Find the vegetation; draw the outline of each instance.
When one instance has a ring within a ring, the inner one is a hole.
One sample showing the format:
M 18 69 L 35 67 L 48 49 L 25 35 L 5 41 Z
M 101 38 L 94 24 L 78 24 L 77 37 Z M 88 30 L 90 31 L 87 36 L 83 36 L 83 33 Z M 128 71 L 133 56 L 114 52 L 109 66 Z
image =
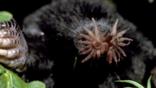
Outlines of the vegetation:
M 0 66 L 0 88 L 46 88 L 44 83 L 43 83 L 39 81 L 33 81 L 29 83 L 24 82 L 18 75 L 11 71 L 5 68 L 1 65 Z
M 148 79 L 147 83 L 147 87 L 145 87 L 141 84 L 135 81 L 131 80 L 118 80 L 115 82 L 127 83 L 132 85 L 136 87 L 137 88 L 151 88 L 151 75 Z M 129 88 L 133 88 L 131 87 L 126 87 Z
M 0 22 L 10 21 L 13 17 L 13 16 L 10 12 L 4 11 L 0 11 Z

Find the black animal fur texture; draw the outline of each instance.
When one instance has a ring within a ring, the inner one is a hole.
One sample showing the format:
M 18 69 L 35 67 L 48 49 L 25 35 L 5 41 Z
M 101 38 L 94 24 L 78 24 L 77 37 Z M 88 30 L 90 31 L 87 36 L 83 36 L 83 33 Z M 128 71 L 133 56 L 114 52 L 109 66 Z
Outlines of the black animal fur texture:
M 48 88 L 81 88 L 121 88 L 122 85 L 119 85 L 114 82 L 115 80 L 124 79 L 129 79 L 136 80 L 141 82 L 145 82 L 150 74 L 151 69 L 154 68 L 154 59 L 156 55 L 156 51 L 151 41 L 140 33 L 134 25 L 118 14 L 115 7 L 112 3 L 105 0 L 56 0 L 41 8 L 24 19 L 24 28 L 23 30 L 27 40 L 29 49 L 29 61 L 27 62 L 28 66 L 27 70 L 23 75 L 26 80 L 32 80 L 37 79 L 45 82 Z M 128 29 L 126 35 L 133 39 L 133 42 L 129 46 L 124 49 L 127 55 L 127 57 L 122 60 L 117 64 L 114 63 L 109 65 L 106 61 L 105 57 L 102 57 L 98 60 L 91 60 L 86 62 L 82 64 L 81 62 L 82 58 L 79 54 L 74 42 L 74 35 L 73 31 L 75 31 L 80 26 L 82 26 L 88 22 L 92 22 L 91 17 L 98 21 L 104 19 L 108 22 L 109 26 L 113 24 L 117 18 L 119 21 L 118 30 L 123 30 Z

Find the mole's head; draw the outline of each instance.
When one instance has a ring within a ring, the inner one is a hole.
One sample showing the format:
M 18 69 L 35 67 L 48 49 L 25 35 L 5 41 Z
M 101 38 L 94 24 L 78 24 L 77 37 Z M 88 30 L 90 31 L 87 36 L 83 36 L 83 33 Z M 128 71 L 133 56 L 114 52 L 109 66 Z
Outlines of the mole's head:
M 124 37 L 124 34 L 128 31 L 126 30 L 118 31 L 118 21 L 121 21 L 117 19 L 112 25 L 106 22 L 108 21 L 104 20 L 101 20 L 97 21 L 96 22 L 94 18 L 91 19 L 93 20 L 89 22 L 85 24 L 84 24 L 80 27 L 79 27 L 74 31 L 75 33 L 75 38 L 74 42 L 80 54 L 81 55 L 85 55 L 86 57 L 82 60 L 82 64 L 90 59 L 98 58 L 97 59 L 101 57 L 101 55 L 106 54 L 107 60 L 109 64 L 111 64 L 113 60 L 117 63 L 122 57 L 126 57 L 126 53 L 125 52 L 122 48 L 127 46 L 131 43 L 132 39 L 130 38 Z

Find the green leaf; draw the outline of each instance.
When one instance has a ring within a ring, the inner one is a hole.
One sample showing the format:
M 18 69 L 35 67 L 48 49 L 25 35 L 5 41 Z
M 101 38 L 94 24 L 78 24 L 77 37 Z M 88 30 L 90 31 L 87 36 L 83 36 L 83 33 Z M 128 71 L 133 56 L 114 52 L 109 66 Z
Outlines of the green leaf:
M 5 73 L 4 67 L 0 65 L 0 76 L 4 73 Z
M 32 82 L 28 84 L 28 88 L 46 88 L 45 84 L 39 81 L 32 81 Z
M 15 73 L 7 69 L 0 65 L 0 88 L 46 88 L 45 84 L 39 81 L 35 81 L 28 83 L 27 83 L 23 80 Z
M 10 21 L 13 17 L 13 16 L 10 12 L 4 11 L 0 11 L 0 22 Z
M 116 82 L 126 83 L 131 84 L 136 87 L 139 88 L 144 88 L 142 85 L 137 82 L 130 80 L 117 80 Z
M 151 77 L 152 77 L 151 75 L 148 79 L 147 84 L 147 88 L 151 88 Z
M 24 82 L 19 76 L 14 73 L 10 71 L 9 71 L 12 77 L 12 79 L 11 79 L 13 83 L 13 88 L 27 88 L 27 83 Z
M 5 73 L 5 74 L 2 75 L 4 76 L 0 76 L 0 87 L 3 88 L 8 88 L 12 85 L 10 85 L 10 81 L 8 81 L 9 79 L 9 75 Z

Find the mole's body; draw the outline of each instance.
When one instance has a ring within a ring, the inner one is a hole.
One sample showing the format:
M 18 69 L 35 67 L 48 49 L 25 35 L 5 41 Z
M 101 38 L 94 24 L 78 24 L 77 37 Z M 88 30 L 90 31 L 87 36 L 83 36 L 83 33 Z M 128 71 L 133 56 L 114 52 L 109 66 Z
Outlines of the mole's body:
M 101 88 L 116 88 L 114 82 L 118 77 L 122 79 L 129 79 L 142 80 L 146 69 L 145 59 L 149 59 L 146 57 L 153 57 L 152 53 L 145 54 L 145 52 L 150 52 L 150 50 L 145 50 L 145 48 L 149 47 L 147 43 L 151 43 L 141 33 L 137 31 L 135 26 L 130 22 L 126 20 L 120 15 L 118 13 L 112 3 L 108 3 L 107 0 L 54 0 L 49 4 L 43 7 L 27 17 L 24 22 L 24 31 L 28 40 L 34 39 L 36 41 L 28 41 L 30 47 L 34 47 L 29 50 L 35 52 L 34 57 L 43 60 L 51 62 L 54 61 L 55 65 L 51 68 L 53 72 L 49 74 L 54 76 L 50 78 L 56 82 L 55 86 L 59 88 L 63 87 L 82 88 L 99 88 L 100 83 L 104 82 L 103 83 Z M 47 67 L 49 66 L 41 61 L 37 64 L 42 64 L 43 67 Z M 105 36 L 105 32 L 107 36 L 107 40 L 100 36 Z M 150 49 L 154 51 L 152 43 Z M 108 44 L 103 43 L 103 41 L 109 42 Z M 35 77 L 37 73 L 33 71 Z M 75 67 L 73 71 L 73 62 Z M 117 64 L 112 62 L 117 62 L 120 60 Z M 38 47 L 42 48 L 41 51 Z M 115 28 L 117 30 L 111 30 Z M 114 47 L 118 49 L 116 51 Z M 44 57 L 45 54 L 48 57 Z M 51 87 L 51 84 L 47 84 Z M 104 45 L 105 47 L 100 47 Z M 41 67 L 37 69 L 42 69 Z M 111 48 L 113 45 L 113 49 Z M 93 22 L 92 17 L 94 20 Z M 46 51 L 47 53 L 43 52 Z

